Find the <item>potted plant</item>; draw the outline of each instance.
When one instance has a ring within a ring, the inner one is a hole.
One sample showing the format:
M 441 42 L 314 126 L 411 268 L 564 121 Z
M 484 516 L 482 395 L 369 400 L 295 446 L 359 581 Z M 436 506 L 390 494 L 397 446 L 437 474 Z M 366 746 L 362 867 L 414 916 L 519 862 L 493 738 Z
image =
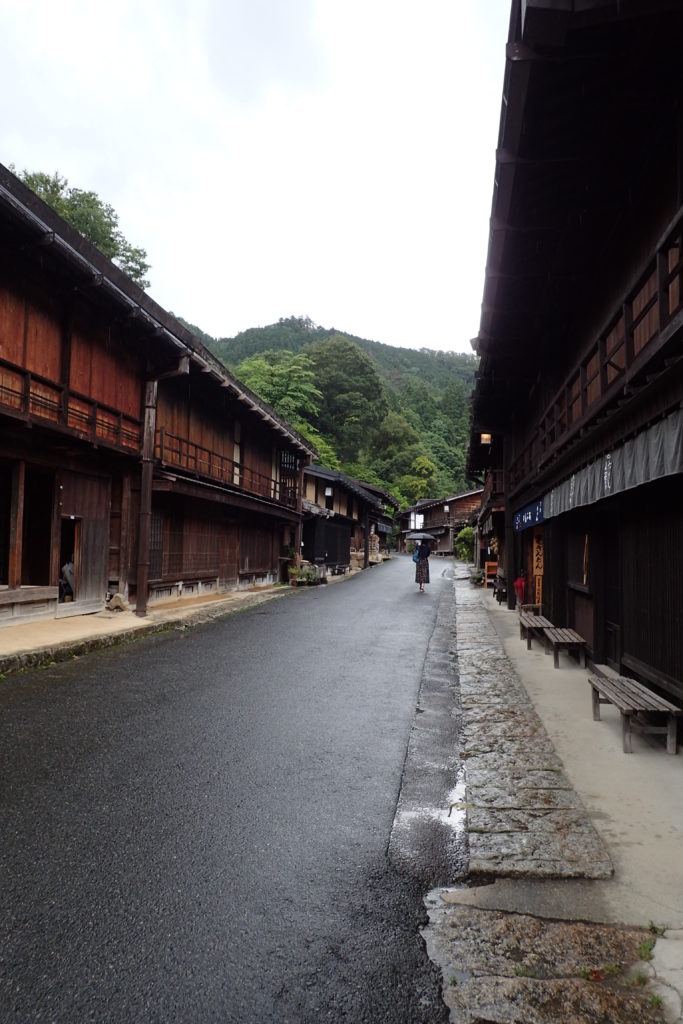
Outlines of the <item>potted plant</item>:
M 296 587 L 299 584 L 301 571 L 298 566 L 290 565 L 288 568 L 288 577 L 290 586 Z

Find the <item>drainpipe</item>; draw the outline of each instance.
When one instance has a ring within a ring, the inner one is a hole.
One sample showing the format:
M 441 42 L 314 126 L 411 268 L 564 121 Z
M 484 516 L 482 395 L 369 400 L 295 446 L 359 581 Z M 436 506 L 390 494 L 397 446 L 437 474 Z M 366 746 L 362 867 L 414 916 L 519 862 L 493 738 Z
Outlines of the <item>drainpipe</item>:
M 152 507 L 152 491 L 158 384 L 157 380 L 146 382 L 145 395 L 140 505 L 138 529 L 138 547 L 136 597 L 136 616 L 145 617 L 147 613 Z

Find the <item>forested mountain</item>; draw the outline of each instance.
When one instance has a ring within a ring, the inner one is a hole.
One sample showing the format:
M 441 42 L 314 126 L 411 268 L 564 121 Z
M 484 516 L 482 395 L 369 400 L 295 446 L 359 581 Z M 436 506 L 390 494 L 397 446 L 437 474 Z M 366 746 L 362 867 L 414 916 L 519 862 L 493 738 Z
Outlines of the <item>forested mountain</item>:
M 317 326 L 307 318 L 290 317 L 263 328 L 252 328 L 231 338 L 213 339 L 195 326 L 187 324 L 203 343 L 250 388 L 259 394 L 317 447 L 322 463 L 387 489 L 406 507 L 421 498 L 446 496 L 467 488 L 464 472 L 469 423 L 468 399 L 478 361 L 474 355 L 398 348 Z

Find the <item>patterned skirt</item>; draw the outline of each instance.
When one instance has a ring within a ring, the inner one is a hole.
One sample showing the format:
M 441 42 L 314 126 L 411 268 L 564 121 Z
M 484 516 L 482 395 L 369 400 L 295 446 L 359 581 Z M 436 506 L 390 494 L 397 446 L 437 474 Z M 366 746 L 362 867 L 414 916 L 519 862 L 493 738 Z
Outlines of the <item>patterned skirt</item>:
M 415 582 L 419 584 L 430 584 L 429 569 L 429 560 L 425 558 L 420 560 L 416 563 Z

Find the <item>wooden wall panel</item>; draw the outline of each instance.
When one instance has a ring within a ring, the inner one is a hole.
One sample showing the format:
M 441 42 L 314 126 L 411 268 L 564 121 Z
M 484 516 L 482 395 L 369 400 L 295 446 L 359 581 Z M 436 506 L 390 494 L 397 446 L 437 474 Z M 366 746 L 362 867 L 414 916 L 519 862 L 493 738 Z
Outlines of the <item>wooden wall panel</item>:
M 24 345 L 25 305 L 23 297 L 3 282 L 0 286 L 0 357 L 21 366 L 24 362 Z
M 243 445 L 243 460 L 245 468 L 248 468 L 269 478 L 272 476 L 272 445 L 260 445 L 251 438 L 245 437 Z
M 232 459 L 233 455 L 234 422 L 231 417 L 224 416 L 216 409 L 202 407 L 198 405 L 199 399 L 189 398 L 177 387 L 162 386 L 160 390 L 157 412 L 157 427 L 185 442 L 180 446 L 184 452 L 190 453 L 192 446 Z M 190 454 L 188 468 L 194 467 L 194 457 Z M 199 460 L 206 465 L 206 460 Z
M 116 380 L 116 391 L 113 406 L 133 418 L 139 418 L 142 403 L 144 388 L 144 366 L 132 354 L 121 351 L 117 363 Z
M 196 517 L 185 517 L 182 542 L 183 548 L 183 574 L 210 575 L 219 576 L 219 554 L 218 531 L 210 520 Z
M 219 533 L 219 584 L 226 585 L 237 582 L 238 577 L 238 563 L 239 531 L 236 525 L 225 523 Z
M 188 404 L 185 396 L 179 395 L 176 389 L 171 390 L 162 382 L 159 388 L 157 411 L 157 429 L 163 429 L 177 436 L 187 438 L 189 433 L 188 414 Z
M 43 376 L 58 383 L 61 376 L 61 340 L 62 334 L 59 313 L 55 308 L 51 310 L 30 302 L 27 311 L 25 360 L 25 367 L 32 372 Z
M 680 478 L 675 477 L 668 481 L 641 488 L 626 497 L 621 538 L 621 574 L 623 593 L 622 653 L 683 684 L 683 518 L 680 513 L 679 493 L 681 484 Z
M 74 328 L 72 336 L 69 386 L 99 403 L 109 406 L 134 418 L 140 418 L 143 385 L 142 366 L 138 367 L 135 357 L 124 348 L 118 348 L 116 341 L 110 341 L 106 333 L 91 331 L 80 321 Z
M 91 388 L 90 379 L 91 370 L 90 343 L 87 337 L 78 328 L 72 332 L 69 388 L 88 396 Z
M 276 572 L 278 567 L 278 544 L 277 529 L 271 526 L 258 527 L 254 526 L 244 526 L 240 528 L 239 541 L 239 563 L 240 573 L 255 573 Z

